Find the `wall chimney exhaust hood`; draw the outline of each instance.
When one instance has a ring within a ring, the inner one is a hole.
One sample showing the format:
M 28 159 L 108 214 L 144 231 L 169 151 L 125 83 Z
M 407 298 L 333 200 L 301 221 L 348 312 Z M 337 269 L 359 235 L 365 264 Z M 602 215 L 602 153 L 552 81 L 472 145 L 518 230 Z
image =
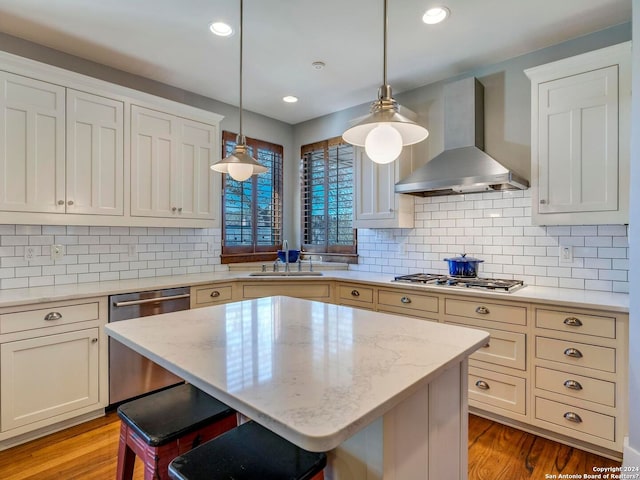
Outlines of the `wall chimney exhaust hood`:
M 484 152 L 484 87 L 476 78 L 470 77 L 465 79 L 450 83 L 444 86 L 444 134 L 445 150 L 395 185 L 395 192 L 424 196 L 432 196 L 493 191 L 527 189 L 529 182 L 510 170 Z

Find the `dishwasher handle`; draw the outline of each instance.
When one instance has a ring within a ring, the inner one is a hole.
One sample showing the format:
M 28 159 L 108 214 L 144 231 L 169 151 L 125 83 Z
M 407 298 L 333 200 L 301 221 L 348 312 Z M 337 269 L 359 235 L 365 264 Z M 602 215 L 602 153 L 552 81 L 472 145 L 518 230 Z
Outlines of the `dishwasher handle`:
M 117 302 L 113 302 L 113 306 L 117 307 L 121 307 L 144 304 L 161 302 L 180 299 L 189 298 L 191 294 L 187 293 L 185 294 L 175 295 L 171 296 L 157 297 L 138 300 L 125 301 Z

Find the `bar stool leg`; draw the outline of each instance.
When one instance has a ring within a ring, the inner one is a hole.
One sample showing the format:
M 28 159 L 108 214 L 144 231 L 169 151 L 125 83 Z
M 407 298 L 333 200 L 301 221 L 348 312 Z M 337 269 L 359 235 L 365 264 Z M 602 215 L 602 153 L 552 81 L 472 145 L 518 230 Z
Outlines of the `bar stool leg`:
M 127 441 L 128 439 L 128 426 L 123 422 L 121 422 L 119 441 L 117 464 L 116 480 L 132 480 L 133 476 L 135 460 L 136 456 L 134 452 L 129 446 Z

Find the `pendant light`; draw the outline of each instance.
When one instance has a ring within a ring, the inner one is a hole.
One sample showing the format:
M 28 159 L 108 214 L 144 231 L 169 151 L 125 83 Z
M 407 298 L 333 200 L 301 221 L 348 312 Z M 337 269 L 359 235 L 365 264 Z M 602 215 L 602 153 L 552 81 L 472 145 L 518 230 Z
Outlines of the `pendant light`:
M 246 144 L 246 139 L 242 132 L 243 106 L 243 19 L 243 0 L 240 0 L 240 71 L 239 106 L 239 133 L 236 138 L 236 145 L 232 153 L 226 157 L 213 163 L 210 168 L 215 171 L 222 173 L 228 173 L 235 181 L 245 181 L 253 175 L 266 172 L 268 169 L 256 161 L 248 152 L 248 148 Z
M 355 125 L 344 132 L 342 137 L 346 142 L 356 146 L 364 146 L 367 156 L 376 163 L 385 164 L 394 161 L 401 153 L 403 146 L 415 144 L 427 138 L 429 133 L 427 129 L 398 113 L 398 104 L 392 97 L 391 87 L 387 82 L 387 0 L 384 0 L 384 19 L 383 30 L 384 34 L 383 55 L 383 84 L 378 91 L 378 99 L 371 104 L 371 113 Z

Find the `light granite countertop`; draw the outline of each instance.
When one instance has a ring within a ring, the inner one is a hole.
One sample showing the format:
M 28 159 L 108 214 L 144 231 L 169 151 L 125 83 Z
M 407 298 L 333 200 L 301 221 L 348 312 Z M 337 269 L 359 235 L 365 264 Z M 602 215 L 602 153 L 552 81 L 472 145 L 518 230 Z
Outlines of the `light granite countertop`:
M 629 311 L 629 294 L 572 289 L 532 286 L 527 286 L 511 293 L 497 292 L 457 287 L 408 284 L 393 281 L 394 275 L 346 270 L 330 270 L 322 272 L 323 276 L 294 276 L 288 277 L 252 276 L 246 271 L 234 271 L 125 280 L 4 290 L 0 291 L 0 307 L 16 306 L 46 302 L 99 296 L 183 286 L 191 286 L 216 282 L 229 282 L 237 280 L 259 282 L 288 281 L 292 282 L 309 281 L 329 281 L 334 280 L 360 282 L 366 282 L 378 287 L 383 286 L 444 294 L 470 296 L 499 301 L 508 300 L 537 303 L 553 304 L 581 308 L 597 308 L 626 313 Z
M 108 324 L 105 329 L 109 335 L 292 442 L 308 450 L 327 451 L 336 447 L 398 404 L 427 385 L 449 367 L 460 362 L 487 341 L 489 334 L 483 331 L 324 303 L 287 297 L 269 297 L 159 315 Z

